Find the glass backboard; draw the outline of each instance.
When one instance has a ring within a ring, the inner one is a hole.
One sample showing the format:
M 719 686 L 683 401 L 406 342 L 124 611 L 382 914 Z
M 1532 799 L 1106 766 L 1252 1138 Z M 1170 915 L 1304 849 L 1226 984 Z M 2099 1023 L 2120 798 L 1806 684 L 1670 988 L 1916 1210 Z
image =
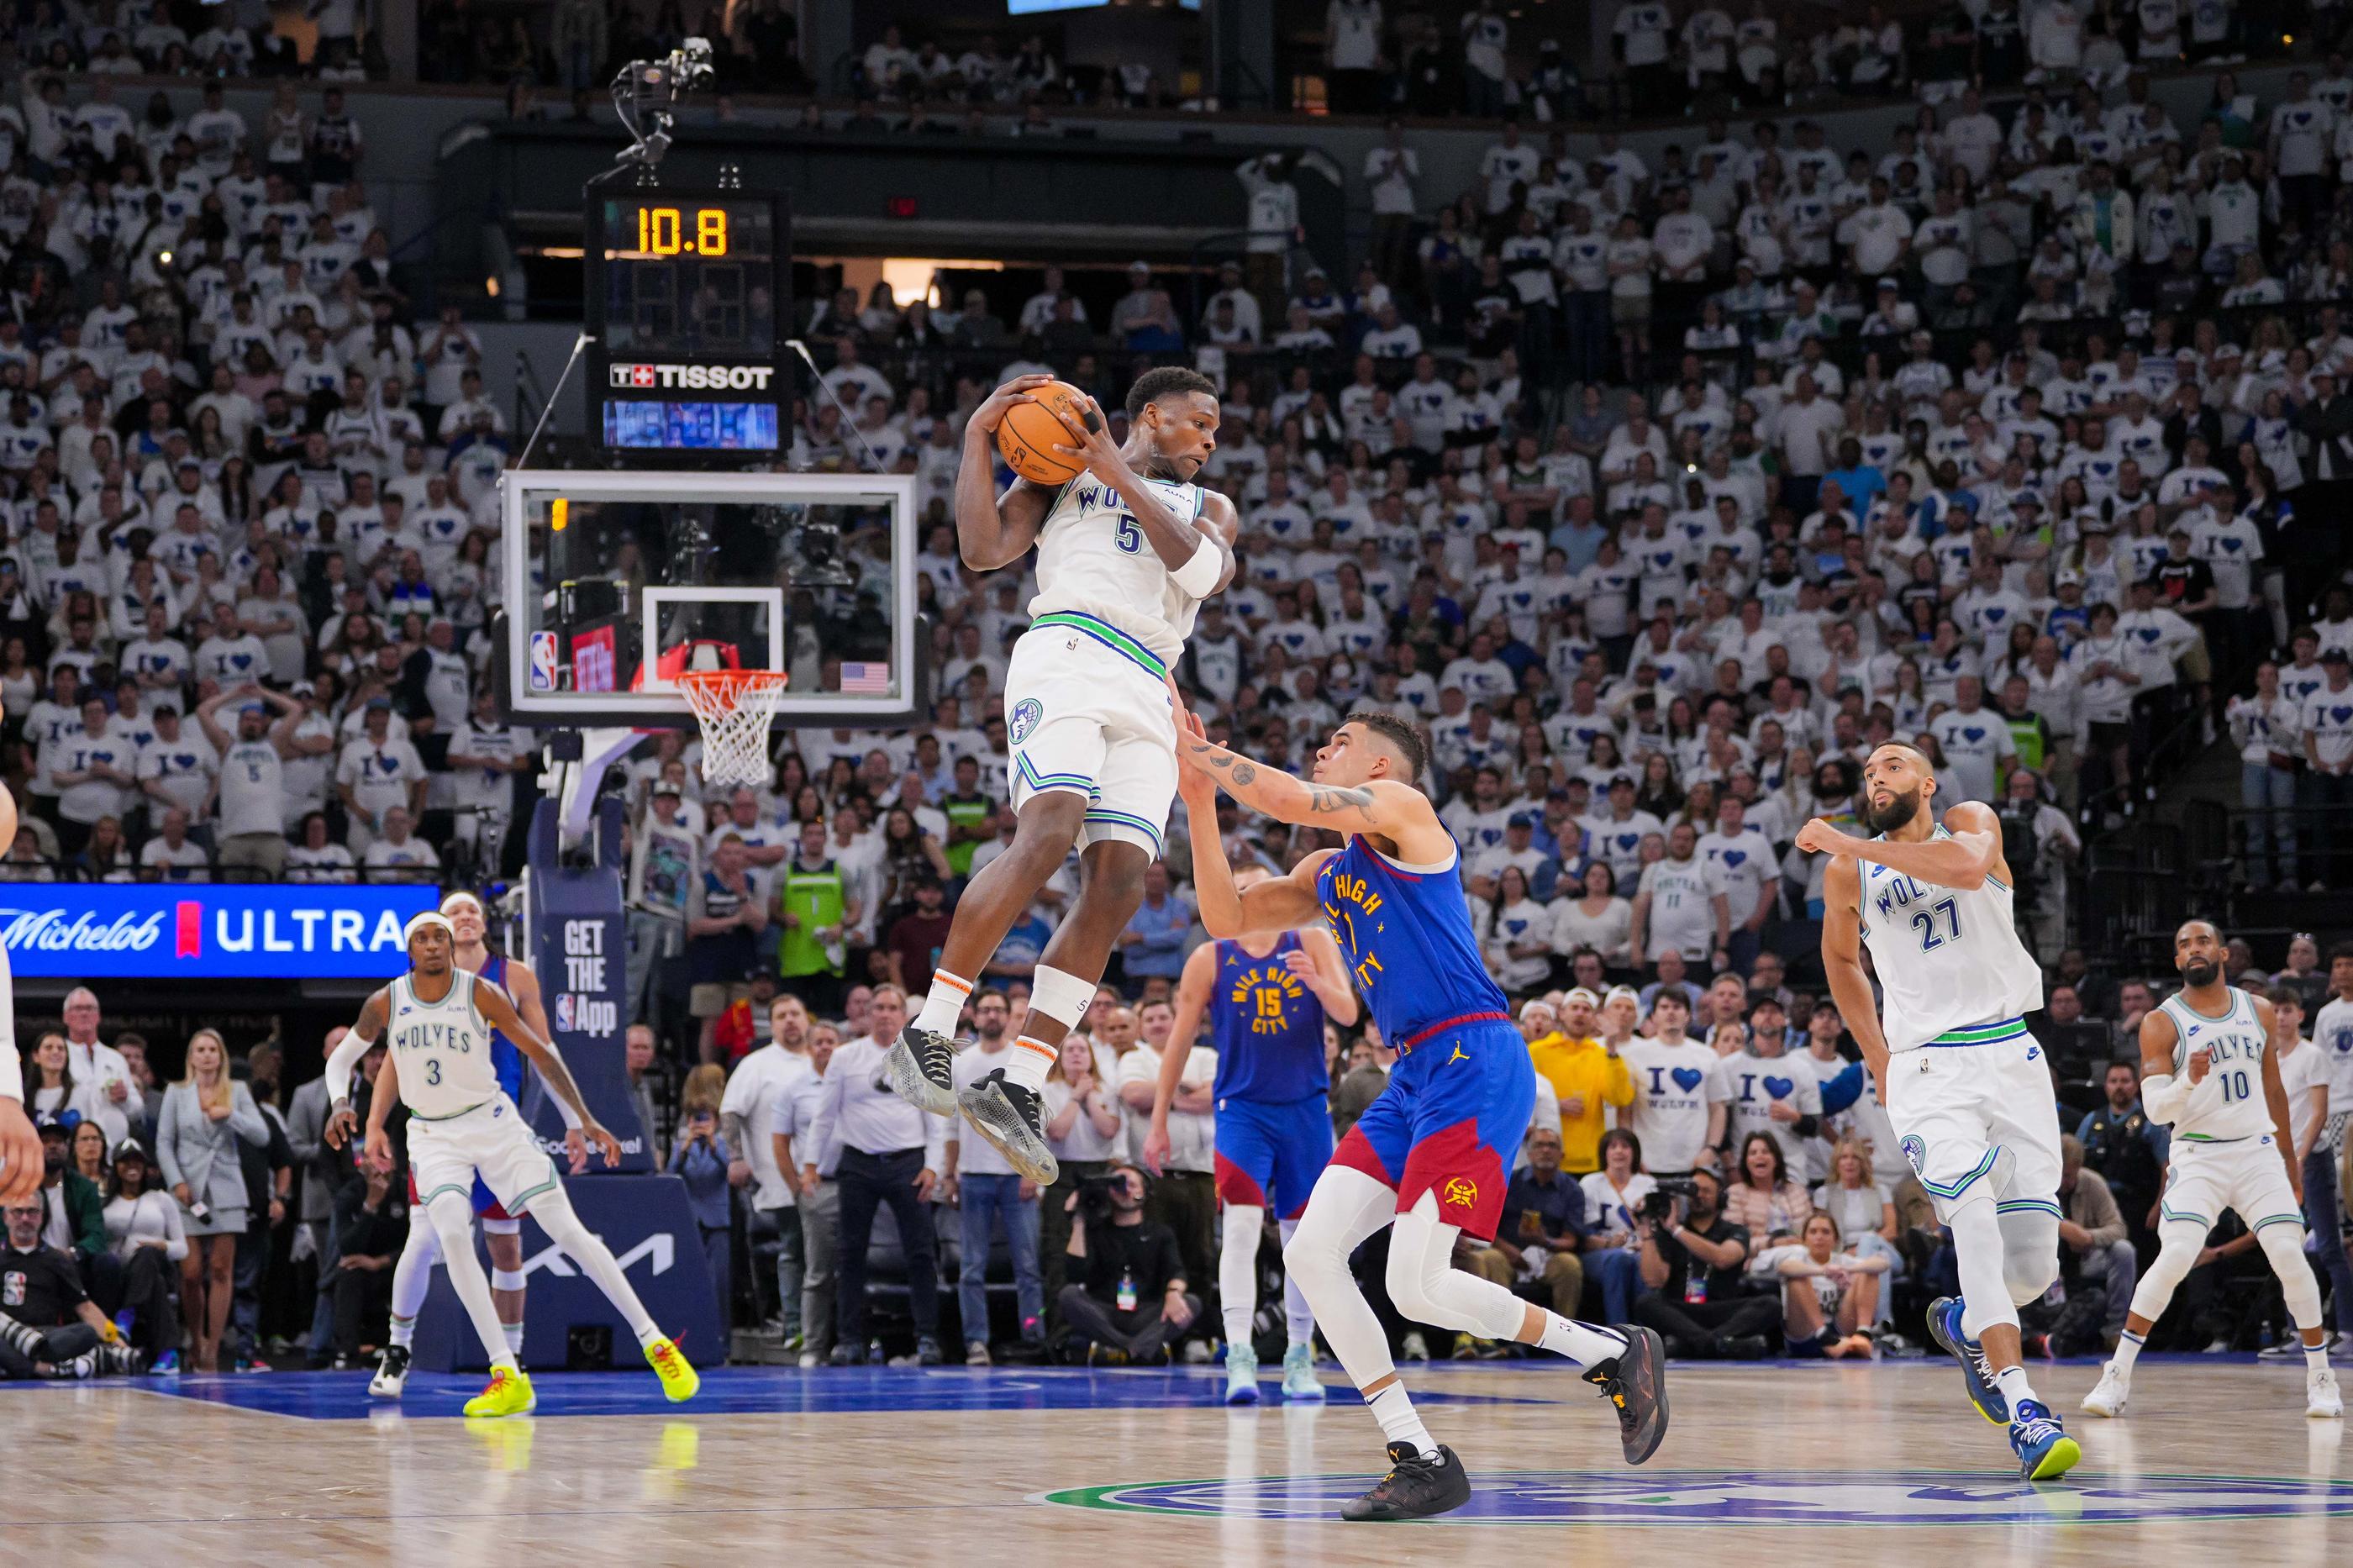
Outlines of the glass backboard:
M 776 721 L 785 725 L 885 724 L 913 718 L 922 699 L 914 574 L 915 484 L 912 476 L 512 470 L 504 476 L 502 546 L 506 612 L 500 647 L 501 698 L 515 721 L 548 727 L 682 726 L 694 722 L 673 678 L 683 668 L 782 668 L 790 676 Z

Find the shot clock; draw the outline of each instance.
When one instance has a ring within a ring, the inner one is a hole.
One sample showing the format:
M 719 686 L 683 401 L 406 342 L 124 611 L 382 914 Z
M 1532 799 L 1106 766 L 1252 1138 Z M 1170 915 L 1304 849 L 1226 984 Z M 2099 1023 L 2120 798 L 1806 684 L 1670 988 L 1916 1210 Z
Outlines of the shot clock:
M 612 455 L 718 462 L 770 460 L 786 447 L 793 384 L 782 342 L 789 332 L 789 229 L 780 197 L 765 193 L 657 188 L 587 194 L 586 297 L 591 345 L 589 423 L 593 438 Z

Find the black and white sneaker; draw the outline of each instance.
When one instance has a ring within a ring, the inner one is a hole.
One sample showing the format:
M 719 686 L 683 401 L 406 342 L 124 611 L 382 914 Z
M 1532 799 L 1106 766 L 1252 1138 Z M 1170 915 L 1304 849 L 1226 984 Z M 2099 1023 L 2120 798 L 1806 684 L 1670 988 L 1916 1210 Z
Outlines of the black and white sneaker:
M 1583 1377 L 1611 1401 L 1619 1418 L 1626 1462 L 1640 1465 L 1654 1454 L 1667 1431 L 1669 1414 L 1663 1382 L 1665 1350 L 1660 1336 L 1651 1329 L 1630 1325 L 1616 1325 L 1616 1331 L 1625 1337 L 1627 1345 L 1618 1357 L 1588 1369 Z
M 956 1114 L 957 1103 L 953 1079 L 954 1043 L 949 1037 L 911 1026 L 903 1030 L 886 1057 L 886 1069 L 894 1091 L 903 1100 L 928 1113 L 947 1117 Z
M 1408 1443 L 1391 1443 L 1387 1449 L 1393 1468 L 1367 1492 L 1344 1505 L 1341 1517 L 1346 1521 L 1398 1521 L 1430 1517 L 1460 1509 L 1470 1500 L 1472 1492 L 1465 1472 L 1453 1450 L 1440 1445 L 1433 1458 L 1423 1458 Z
M 1059 1175 L 1059 1165 L 1043 1135 L 1041 1098 L 1032 1089 L 1009 1079 L 1002 1068 L 993 1070 L 955 1096 L 949 1110 L 960 1109 L 971 1125 L 1022 1174 L 1043 1187 L 1051 1185 Z
M 369 1392 L 372 1397 L 396 1399 L 401 1397 L 411 1360 L 411 1352 L 408 1347 L 389 1343 L 383 1350 L 378 1370 L 369 1384 Z

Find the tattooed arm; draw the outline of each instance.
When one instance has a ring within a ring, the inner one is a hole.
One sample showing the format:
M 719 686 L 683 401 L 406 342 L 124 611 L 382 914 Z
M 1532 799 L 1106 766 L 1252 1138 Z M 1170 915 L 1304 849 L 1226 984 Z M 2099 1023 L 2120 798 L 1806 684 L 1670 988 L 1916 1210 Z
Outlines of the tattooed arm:
M 1344 834 L 1362 834 L 1387 842 L 1399 860 L 1433 863 L 1451 859 L 1456 847 L 1428 797 L 1411 784 L 1379 776 L 1360 784 L 1343 786 L 1303 780 L 1240 756 L 1208 740 L 1200 721 L 1179 703 L 1177 747 L 1179 765 L 1199 771 L 1243 806 L 1284 822 Z

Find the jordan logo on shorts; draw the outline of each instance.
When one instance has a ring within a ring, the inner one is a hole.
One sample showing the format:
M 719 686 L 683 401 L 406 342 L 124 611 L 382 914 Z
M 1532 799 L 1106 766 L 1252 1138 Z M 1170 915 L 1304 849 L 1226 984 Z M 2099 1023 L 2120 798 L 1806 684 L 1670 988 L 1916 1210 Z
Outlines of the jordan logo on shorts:
M 1456 1061 L 1466 1061 L 1471 1059 L 1461 1048 L 1459 1043 L 1453 1047 L 1453 1054 L 1449 1058 L 1447 1065 L 1451 1065 Z

